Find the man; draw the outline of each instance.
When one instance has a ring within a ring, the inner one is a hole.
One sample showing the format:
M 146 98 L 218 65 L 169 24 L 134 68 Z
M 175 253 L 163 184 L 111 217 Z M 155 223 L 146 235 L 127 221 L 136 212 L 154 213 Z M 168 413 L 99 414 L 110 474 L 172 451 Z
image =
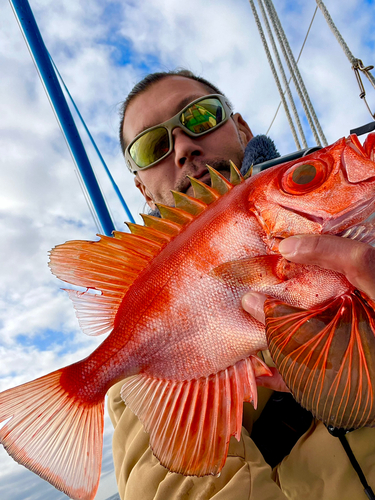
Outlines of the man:
M 263 420 L 272 391 L 266 388 L 259 388 L 259 406 L 257 412 L 248 404 L 244 404 L 244 425 L 240 442 L 232 439 L 226 464 L 219 477 L 186 477 L 169 472 L 160 465 L 149 448 L 148 437 L 137 418 L 126 408 L 119 395 L 121 382 L 109 390 L 109 410 L 115 429 L 113 445 L 114 461 L 121 500 L 210 499 L 218 500 L 225 499 L 295 499 L 344 500 L 366 498 L 362 486 L 339 441 L 329 434 L 323 423 L 309 420 L 303 434 L 296 444 L 280 454 L 278 461 L 272 463 L 274 455 L 271 449 L 271 467 L 263 458 L 268 455 L 262 448 L 268 433 L 256 432 Z M 170 189 L 192 194 L 188 175 L 209 183 L 206 164 L 211 165 L 228 177 L 230 159 L 240 166 L 242 162 L 246 146 L 253 136 L 249 127 L 238 112 L 211 131 L 199 136 L 191 135 L 177 125 L 171 132 L 170 140 L 158 147 L 158 156 L 146 157 L 138 141 L 135 145 L 131 142 L 145 131 L 169 120 L 190 103 L 211 94 L 220 94 L 219 90 L 207 81 L 197 78 L 188 71 L 151 75 L 134 88 L 124 105 L 124 114 L 120 129 L 123 152 L 129 144 L 133 155 L 148 168 L 137 170 L 137 164 L 126 154 L 127 163 L 135 172 L 135 182 L 152 211 L 156 208 L 155 203 L 174 204 Z M 362 243 L 330 236 L 307 235 L 286 239 L 280 246 L 280 252 L 288 259 L 295 262 L 314 264 L 343 273 L 358 288 L 375 298 L 375 249 Z M 352 432 L 348 439 L 368 481 L 375 488 L 375 430 L 366 428 Z M 264 296 L 254 293 L 243 296 L 243 308 L 260 321 L 264 321 L 263 306 Z M 281 390 L 285 387 L 283 382 L 275 376 L 270 389 Z M 296 409 L 298 421 L 306 417 Z M 228 111 L 228 103 L 223 101 L 222 107 Z

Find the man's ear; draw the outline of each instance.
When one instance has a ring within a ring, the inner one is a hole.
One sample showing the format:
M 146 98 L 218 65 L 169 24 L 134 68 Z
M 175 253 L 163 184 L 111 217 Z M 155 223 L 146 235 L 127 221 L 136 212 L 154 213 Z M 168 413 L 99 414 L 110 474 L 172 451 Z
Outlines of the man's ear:
M 134 178 L 135 185 L 141 192 L 146 202 L 153 211 L 157 208 L 153 200 L 152 195 L 145 185 L 143 183 L 138 174 L 137 172 Z
M 245 148 L 248 143 L 253 137 L 253 135 L 249 126 L 245 120 L 242 117 L 240 113 L 236 113 L 233 115 L 233 119 L 236 125 L 239 135 L 241 142 Z

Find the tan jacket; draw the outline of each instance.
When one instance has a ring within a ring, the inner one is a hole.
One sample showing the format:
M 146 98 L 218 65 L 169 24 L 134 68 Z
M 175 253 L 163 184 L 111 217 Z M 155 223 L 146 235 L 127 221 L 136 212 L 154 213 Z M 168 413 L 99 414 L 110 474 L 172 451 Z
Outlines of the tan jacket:
M 259 406 L 257 411 L 253 410 L 250 404 L 244 403 L 245 418 L 240 443 L 232 438 L 226 463 L 219 477 L 208 476 L 201 478 L 184 476 L 168 472 L 153 455 L 149 446 L 148 434 L 144 430 L 140 422 L 121 400 L 120 393 L 122 381 L 112 387 L 108 394 L 108 406 L 111 419 L 115 429 L 113 439 L 113 456 L 119 492 L 122 500 L 281 500 L 289 499 L 297 500 L 367 500 L 363 488 L 338 439 L 330 435 L 322 423 L 314 421 L 309 430 L 301 437 L 288 456 L 273 470 L 265 461 L 249 435 L 253 423 L 258 417 L 272 392 L 259 388 Z M 370 486 L 375 492 L 375 429 L 363 428 L 348 434 L 348 440 Z

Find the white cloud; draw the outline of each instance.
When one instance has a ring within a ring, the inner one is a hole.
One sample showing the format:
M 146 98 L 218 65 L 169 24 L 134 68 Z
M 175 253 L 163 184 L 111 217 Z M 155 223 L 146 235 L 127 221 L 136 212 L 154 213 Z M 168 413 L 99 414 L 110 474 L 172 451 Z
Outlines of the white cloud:
M 61 283 L 53 277 L 47 266 L 48 252 L 53 246 L 72 239 L 94 239 L 97 231 L 76 178 L 73 164 L 9 5 L 3 3 L 0 8 L 2 27 L 0 34 L 0 64 L 2 76 L 0 80 L 0 274 L 1 278 L 0 299 L 1 353 L 0 388 L 4 389 L 31 379 L 86 356 L 102 339 L 86 338 L 79 330 L 71 304 L 60 290 Z M 134 215 L 144 210 L 144 203 L 126 169 L 117 143 L 118 105 L 134 84 L 148 72 L 147 67 L 161 71 L 184 66 L 212 81 L 226 93 L 256 133 L 265 133 L 274 115 L 279 99 L 249 5 L 241 0 L 192 0 L 187 3 L 173 0 L 113 1 L 93 1 L 88 4 L 70 1 L 31 0 L 31 5 L 47 46 L 131 209 Z M 348 133 L 350 128 L 369 122 L 370 117 L 359 97 L 354 75 L 346 58 L 318 11 L 300 63 L 301 71 L 329 143 Z M 366 0 L 326 1 L 331 14 L 355 56 L 362 58 L 365 64 L 373 64 L 375 8 Z M 7 500 L 45 499 L 61 500 L 64 496 L 15 463 L 2 451 L 0 455 L 1 473 L 0 496 Z M 300 49 L 315 7 L 314 2 L 274 0 L 295 54 Z M 122 229 L 125 215 L 92 149 L 88 146 L 98 177 L 110 206 L 117 228 Z M 280 112 L 270 133 L 282 153 L 293 152 L 295 148 L 284 114 Z M 110 469 L 110 424 L 106 420 L 104 470 Z M 114 493 L 103 486 L 97 498 L 101 500 Z M 370 105 L 375 108 L 374 91 L 367 86 Z M 50 332 L 59 332 L 55 339 Z

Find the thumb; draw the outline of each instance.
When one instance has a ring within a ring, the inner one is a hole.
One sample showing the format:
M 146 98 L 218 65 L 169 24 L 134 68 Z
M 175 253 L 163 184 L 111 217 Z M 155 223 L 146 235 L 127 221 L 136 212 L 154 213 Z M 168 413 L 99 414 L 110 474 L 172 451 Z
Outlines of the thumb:
M 242 306 L 245 311 L 252 315 L 255 319 L 264 324 L 265 323 L 264 304 L 266 296 L 260 293 L 256 292 L 249 292 L 242 297 Z

